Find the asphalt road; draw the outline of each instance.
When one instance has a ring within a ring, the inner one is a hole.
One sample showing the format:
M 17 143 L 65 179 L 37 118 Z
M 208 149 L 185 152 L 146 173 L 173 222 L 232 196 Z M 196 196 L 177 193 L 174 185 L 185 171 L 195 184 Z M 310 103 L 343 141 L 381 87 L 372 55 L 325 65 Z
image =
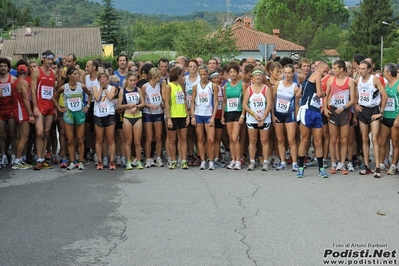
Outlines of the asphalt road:
M 123 169 L 98 171 L 88 165 L 84 171 L 75 170 L 69 171 L 57 168 L 50 170 L 28 171 L 5 169 L 0 170 L 0 265 L 10 266 L 15 265 L 153 265 L 171 266 L 182 265 L 269 265 L 273 266 L 302 265 L 327 265 L 326 259 L 334 259 L 331 255 L 323 256 L 328 252 L 338 252 L 338 259 L 343 257 L 339 254 L 345 251 L 380 250 L 392 252 L 399 249 L 399 176 L 386 176 L 376 180 L 372 175 L 360 176 L 357 172 L 344 176 L 338 174 L 326 179 L 319 178 L 315 167 L 305 170 L 305 178 L 298 180 L 290 170 L 261 172 L 259 168 L 253 172 L 221 169 L 201 171 L 193 167 L 189 170 L 158 168 L 128 171 Z M 397 259 L 393 252 L 387 257 L 378 259 Z M 359 258 L 344 258 L 346 264 Z M 385 246 L 369 246 L 377 243 Z

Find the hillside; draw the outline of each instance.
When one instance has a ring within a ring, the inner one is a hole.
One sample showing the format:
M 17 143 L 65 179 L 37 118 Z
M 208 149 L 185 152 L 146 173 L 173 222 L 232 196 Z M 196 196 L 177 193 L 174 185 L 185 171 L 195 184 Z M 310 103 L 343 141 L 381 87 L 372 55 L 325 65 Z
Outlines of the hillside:
M 145 1 L 118 0 L 114 0 L 115 7 L 117 8 L 139 13 L 148 14 L 178 15 L 187 15 L 193 12 L 199 11 L 218 12 L 227 12 L 226 0 L 170 0 L 166 1 L 162 0 L 153 0 L 150 5 Z M 258 0 L 229 0 L 230 2 L 229 11 L 233 13 L 243 13 L 252 11 L 253 8 Z M 353 6 L 359 3 L 360 0 L 344 0 L 345 5 L 349 6 Z M 101 0 L 92 0 L 95 2 L 101 2 Z

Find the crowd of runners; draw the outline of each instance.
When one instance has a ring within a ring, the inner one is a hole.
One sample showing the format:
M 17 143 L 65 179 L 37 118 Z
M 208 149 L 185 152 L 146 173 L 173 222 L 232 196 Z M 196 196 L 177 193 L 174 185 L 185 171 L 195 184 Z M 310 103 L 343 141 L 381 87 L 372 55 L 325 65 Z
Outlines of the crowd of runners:
M 304 168 L 317 165 L 321 177 L 339 173 L 346 175 L 358 168 L 361 175 L 373 174 L 378 179 L 384 170 L 389 176 L 396 173 L 399 151 L 399 100 L 397 64 L 387 63 L 380 72 L 374 73 L 373 61 L 361 54 L 354 55 L 352 62 L 337 60 L 330 65 L 323 61 L 312 62 L 305 58 L 297 62 L 285 57 L 276 62 L 263 63 L 252 58 L 229 62 L 222 66 L 219 57 L 212 58 L 205 62 L 202 58 L 188 59 L 180 55 L 173 64 L 163 57 L 157 63 L 129 61 L 126 55 L 117 56 L 118 69 L 112 69 L 112 65 L 99 59 L 87 61 L 84 70 L 78 65 L 74 54 L 56 58 L 50 50 L 41 54 L 41 62 L 18 60 L 16 70 L 12 70 L 10 58 L 0 58 L 0 167 L 6 167 L 9 163 L 14 170 L 63 168 L 83 170 L 91 162 L 97 169 L 122 167 L 128 170 L 161 167 L 189 169 L 193 165 L 202 170 L 220 168 L 239 170 L 245 165 L 247 170 L 277 171 L 292 170 L 299 178 L 304 177 Z M 371 160 L 375 166 L 372 171 Z

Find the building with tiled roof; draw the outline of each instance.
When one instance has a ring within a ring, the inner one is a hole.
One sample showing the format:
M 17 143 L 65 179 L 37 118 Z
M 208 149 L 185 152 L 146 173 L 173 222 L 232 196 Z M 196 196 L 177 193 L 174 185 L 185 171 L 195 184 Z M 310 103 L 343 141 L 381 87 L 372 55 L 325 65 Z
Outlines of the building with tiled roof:
M 325 49 L 327 50 L 323 50 L 323 56 L 324 56 L 331 62 L 333 62 L 339 59 L 340 59 L 340 54 L 334 49 Z
M 305 52 L 305 48 L 302 46 L 280 38 L 278 29 L 274 29 L 272 35 L 252 29 L 252 22 L 251 18 L 245 18 L 240 18 L 236 19 L 236 23 L 232 28 L 232 32 L 236 40 L 236 45 L 240 53 L 236 58 L 239 59 L 253 57 L 256 59 L 263 60 L 263 57 L 258 47 L 259 44 L 272 44 L 276 45 L 274 57 L 289 57 L 293 55 L 298 53 Z
M 14 39 L 12 40 L 4 41 L 0 56 L 3 57 L 7 56 L 11 57 L 15 60 L 19 58 L 38 58 L 41 53 L 49 49 L 57 55 L 65 55 L 71 53 L 75 54 L 77 57 L 94 56 L 100 56 L 103 54 L 100 29 L 99 27 L 55 27 L 51 28 L 33 27 L 28 27 L 24 28 L 19 28 Z

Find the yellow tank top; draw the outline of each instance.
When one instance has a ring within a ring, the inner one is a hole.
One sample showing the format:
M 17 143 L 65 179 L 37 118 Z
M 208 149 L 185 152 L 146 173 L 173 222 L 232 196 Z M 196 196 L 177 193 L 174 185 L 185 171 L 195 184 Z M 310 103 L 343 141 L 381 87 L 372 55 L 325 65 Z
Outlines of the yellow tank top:
M 59 103 L 58 101 L 59 106 L 64 107 L 65 105 L 64 98 L 64 94 L 62 93 L 60 94 Z M 66 74 L 67 69 L 66 66 L 64 69 L 61 70 Z
M 187 116 L 186 109 L 184 93 L 182 89 L 180 84 L 176 85 L 174 83 L 170 82 L 169 84 L 171 88 L 170 101 L 170 114 L 171 118 L 184 118 Z

